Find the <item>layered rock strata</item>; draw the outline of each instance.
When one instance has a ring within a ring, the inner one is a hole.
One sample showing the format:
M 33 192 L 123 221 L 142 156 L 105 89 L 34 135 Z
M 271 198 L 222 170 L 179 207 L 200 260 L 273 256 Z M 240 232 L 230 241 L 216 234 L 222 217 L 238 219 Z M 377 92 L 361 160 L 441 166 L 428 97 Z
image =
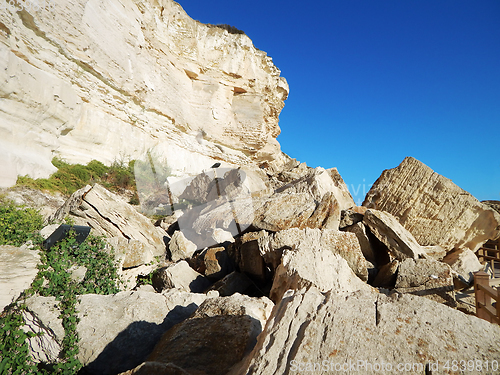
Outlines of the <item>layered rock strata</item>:
M 143 1 L 49 0 L 41 8 L 6 5 L 0 15 L 0 73 L 0 161 L 4 168 L 0 182 L 3 186 L 12 186 L 19 174 L 45 178 L 56 169 L 50 163 L 53 156 L 60 156 L 71 162 L 87 162 L 94 158 L 109 164 L 120 157 L 135 159 L 154 147 L 177 173 L 201 172 L 200 165 L 207 168 L 217 160 L 236 165 L 275 159 L 281 149 L 275 138 L 279 135 L 278 117 L 288 93 L 288 84 L 266 53 L 254 47 L 250 39 L 244 34 L 233 34 L 222 28 L 205 25 L 191 19 L 177 3 L 171 0 Z

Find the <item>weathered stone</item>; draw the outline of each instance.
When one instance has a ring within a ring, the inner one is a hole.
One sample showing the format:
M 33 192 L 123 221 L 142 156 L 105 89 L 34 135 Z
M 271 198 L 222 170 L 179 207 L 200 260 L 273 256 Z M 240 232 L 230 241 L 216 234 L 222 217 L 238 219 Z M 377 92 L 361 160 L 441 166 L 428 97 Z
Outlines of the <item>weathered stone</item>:
M 153 225 L 148 218 L 137 212 L 137 210 L 118 196 L 110 192 L 96 183 L 93 187 L 88 185 L 74 193 L 60 209 L 51 218 L 51 220 L 61 220 L 69 214 L 71 214 L 75 224 L 80 225 L 90 226 L 94 234 L 110 237 L 122 237 L 131 240 L 136 240 L 144 244 L 154 256 L 163 256 L 166 249 L 164 239 L 166 233 L 160 228 Z
M 493 209 L 499 213 L 500 213 L 500 201 L 496 200 L 486 200 L 480 202 L 482 203 Z
M 327 227 L 333 229 L 338 229 L 338 225 L 340 218 L 340 211 L 338 203 L 332 193 L 326 193 L 320 202 L 315 201 L 313 197 L 307 193 L 296 193 L 289 194 L 285 192 L 274 195 L 266 200 L 263 205 L 256 209 L 254 215 L 253 226 L 258 229 L 262 229 L 274 232 L 291 228 L 316 228 Z
M 193 270 L 186 261 L 182 261 L 170 266 L 161 268 L 154 273 L 153 278 L 153 285 L 155 289 L 160 292 L 166 289 L 175 288 L 187 292 L 202 293 L 211 285 L 210 281 L 204 276 Z
M 360 222 L 362 222 L 364 214 L 361 214 L 352 210 L 353 209 L 350 209 L 346 210 L 342 210 L 341 212 L 341 216 L 340 220 L 339 229 L 343 230 L 347 227 L 353 226 L 354 225 Z
M 2 156 L 5 156 L 4 152 L 9 152 L 6 150 L 2 149 L 2 155 L 0 155 L 0 165 L 2 165 L 2 173 L 0 174 L 0 195 L 4 196 L 7 201 L 13 201 L 16 205 L 29 207 L 37 209 L 40 214 L 44 219 L 47 224 L 47 218 L 53 214 L 66 200 L 62 194 L 58 192 L 49 193 L 37 189 L 33 189 L 26 186 L 17 186 L 7 189 L 2 189 L 1 187 L 9 184 L 2 184 L 2 180 L 5 178 L 9 179 L 8 172 L 8 166 L 2 162 Z M 23 176 L 26 174 L 19 174 Z
M 409 293 L 425 297 L 452 307 L 456 306 L 453 278 L 451 269 L 447 264 L 430 259 L 406 259 L 400 263 L 395 287 L 398 292 L 405 293 Z
M 372 288 L 359 279 L 349 266 L 347 261 L 335 252 L 336 233 L 349 234 L 347 233 L 314 229 L 306 229 L 302 231 L 295 229 L 277 233 L 285 236 L 289 234 L 289 238 L 299 237 L 300 241 L 294 241 L 290 248 L 284 250 L 281 263 L 276 272 L 270 294 L 270 298 L 275 302 L 279 301 L 288 288 L 297 290 L 306 287 L 314 286 L 323 291 L 333 290 L 338 293 L 346 293 L 361 289 L 372 290 Z M 350 235 L 356 240 L 355 235 Z
M 239 271 L 244 273 L 254 280 L 259 283 L 265 283 L 269 278 L 271 276 L 267 269 L 266 264 L 260 249 L 259 242 L 259 238 L 268 236 L 264 230 L 260 232 L 250 232 L 243 235 L 233 244 L 229 246 L 228 251 L 231 258 Z
M 343 231 L 355 234 L 357 238 L 363 255 L 369 262 L 376 263 L 376 258 L 373 249 L 372 245 L 368 236 L 367 231 L 365 225 L 361 222 L 352 225 L 344 228 Z
M 87 268 L 83 266 L 72 266 L 72 267 L 68 269 L 68 271 L 71 275 L 70 277 L 72 281 L 78 283 L 82 282 L 85 278 L 87 270 Z
M 308 290 L 289 291 L 275 308 L 252 353 L 229 373 L 233 375 L 244 374 L 326 373 L 339 371 L 340 366 L 345 366 L 343 371 L 347 374 L 372 374 L 404 371 L 404 367 L 397 368 L 398 364 L 416 364 L 408 370 L 411 374 L 441 373 L 445 363 L 455 361 L 459 352 L 462 358 L 474 358 L 484 363 L 500 357 L 500 327 L 475 317 L 470 316 L 425 298 L 406 294 L 389 296 L 361 291 L 347 295 L 337 295 L 334 291 L 324 294 L 312 288 Z M 329 368 L 313 369 L 315 363 L 319 366 L 326 364 Z M 439 360 L 439 371 L 431 368 Z M 382 370 L 380 366 L 392 366 Z
M 30 287 L 38 272 L 37 266 L 40 261 L 40 255 L 38 250 L 34 250 L 25 245 L 21 247 L 17 247 L 6 245 L 0 246 L 0 312 L 8 305 L 17 299 L 24 290 Z
M 321 201 L 326 193 L 330 193 L 334 196 L 340 210 L 344 210 L 354 206 L 355 204 L 349 192 L 347 187 L 335 168 L 328 170 L 319 167 L 310 170 L 302 176 L 282 186 L 276 190 L 277 193 L 285 191 L 289 193 L 309 193 L 316 201 Z
M 194 177 L 179 197 L 179 199 L 183 199 L 200 204 L 207 203 L 207 196 L 209 192 L 209 185 L 213 180 L 213 176 L 211 177 L 205 173 L 201 173 Z
M 390 214 L 386 212 L 371 209 L 366 212 L 363 221 L 363 223 L 368 226 L 373 234 L 383 243 L 387 246 L 392 256 L 400 261 L 409 257 L 415 259 L 421 256 L 425 256 L 425 251 L 417 242 L 410 232 L 409 232 L 399 223 L 397 219 Z
M 60 352 L 63 339 L 65 335 L 64 329 L 59 318 L 60 313 L 59 308 L 59 301 L 56 301 L 55 297 L 40 297 L 36 298 L 29 298 L 27 304 L 28 308 L 22 312 L 25 324 L 22 331 L 34 333 L 35 335 L 26 340 L 29 350 L 30 357 L 36 362 L 56 363 Z
M 115 295 L 87 295 L 79 296 L 79 302 L 76 307 L 77 315 L 80 320 L 77 326 L 77 332 L 80 338 L 78 358 L 85 367 L 85 374 L 114 374 L 131 369 L 143 362 L 151 352 L 163 333 L 178 323 L 189 317 L 206 298 L 204 294 L 196 294 L 186 293 L 174 290 L 164 294 L 144 292 L 121 292 Z M 33 297 L 27 300 L 28 314 L 38 321 L 37 326 L 43 327 L 44 336 L 52 337 L 56 343 L 61 343 L 64 336 L 64 330 L 59 316 L 58 303 L 53 297 Z M 40 350 L 35 358 L 43 358 Z M 48 348 L 43 345 L 43 349 L 46 353 Z M 30 324 L 28 329 L 35 331 Z M 41 340 L 38 338 L 33 338 L 29 340 Z
M 429 259 L 429 257 L 435 260 L 441 261 L 446 255 L 446 250 L 442 247 L 438 245 L 433 245 L 435 246 L 422 246 L 423 250 Z
M 458 249 L 448 254 L 443 260 L 443 262 L 449 265 L 458 275 L 464 282 L 470 285 L 473 281 L 473 273 L 478 271 L 483 268 L 477 257 L 471 250 L 467 249 Z
M 197 245 L 187 239 L 181 231 L 176 231 L 172 236 L 169 244 L 169 248 L 171 259 L 174 262 L 192 257 L 192 256 L 197 249 Z
M 369 191 L 363 204 L 365 206 L 388 212 L 397 218 L 401 224 L 412 234 L 421 246 L 440 245 L 449 252 L 454 249 L 467 247 L 474 252 L 487 240 L 497 238 L 500 234 L 500 214 L 480 202 L 471 195 L 457 186 L 450 180 L 436 173 L 431 169 L 416 159 L 407 157 L 398 167 L 384 171 Z
M 205 275 L 210 279 L 214 279 L 216 280 L 221 279 L 232 271 L 233 269 L 227 250 L 223 247 L 217 247 L 208 249 L 204 256 L 205 270 Z
M 257 299 L 237 294 L 230 297 L 207 299 L 189 319 L 166 332 L 149 357 L 148 361 L 173 364 L 192 374 L 221 375 L 226 374 L 231 367 L 238 362 L 253 349 L 258 335 L 262 330 L 271 312 L 274 303 L 265 297 Z
M 154 258 L 153 252 L 151 251 L 151 247 L 138 240 L 131 239 L 129 240 L 123 237 L 114 237 L 110 238 L 106 238 L 106 241 L 113 250 L 115 258 L 119 263 L 120 267 L 125 269 L 140 266 L 151 262 Z
M 348 265 L 359 278 L 364 281 L 368 281 L 368 271 L 367 269 L 368 265 L 361 248 L 358 240 L 355 234 L 333 230 L 321 230 L 321 244 L 322 248 L 327 249 L 339 255 L 346 260 Z

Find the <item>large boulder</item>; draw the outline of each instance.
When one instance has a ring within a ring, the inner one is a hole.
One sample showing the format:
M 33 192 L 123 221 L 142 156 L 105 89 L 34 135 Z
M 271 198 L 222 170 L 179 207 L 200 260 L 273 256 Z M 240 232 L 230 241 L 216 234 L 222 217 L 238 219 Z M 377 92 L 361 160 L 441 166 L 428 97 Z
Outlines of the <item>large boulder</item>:
M 350 234 L 355 242 L 356 238 L 353 234 L 326 230 L 322 231 L 318 229 L 306 229 L 301 231 L 296 228 L 288 231 L 280 232 L 276 235 L 286 236 L 291 240 L 283 252 L 281 263 L 276 270 L 270 296 L 273 301 L 278 302 L 288 289 L 299 289 L 314 286 L 323 291 L 333 290 L 338 293 L 346 293 L 358 290 L 372 290 L 372 288 L 363 282 L 354 272 L 340 253 L 348 254 L 348 244 L 341 244 L 339 232 L 348 239 Z M 359 255 L 361 253 L 358 243 Z
M 110 192 L 98 184 L 92 186 L 88 185 L 74 193 L 56 213 L 49 218 L 50 221 L 61 221 L 68 215 L 72 215 L 75 224 L 89 226 L 92 228 L 94 234 L 110 237 L 120 237 L 129 240 L 136 240 L 144 244 L 144 250 L 150 252 L 154 256 L 164 256 L 166 249 L 164 238 L 166 234 L 164 230 L 155 226 L 149 219 L 141 214 L 132 206 L 126 202 L 120 197 Z M 138 248 L 130 247 L 129 249 L 135 252 Z
M 386 212 L 371 209 L 366 212 L 363 219 L 363 223 L 368 226 L 370 230 L 380 241 L 386 245 L 391 255 L 398 260 L 403 260 L 407 258 L 411 258 L 415 259 L 421 257 L 425 257 L 425 250 L 417 242 L 410 232 L 403 227 L 394 216 Z
M 151 352 L 163 333 L 178 323 L 188 318 L 207 297 L 202 294 L 193 294 L 172 290 L 163 294 L 139 291 L 135 292 L 121 292 L 115 295 L 84 295 L 78 297 L 79 301 L 76 307 L 79 320 L 77 331 L 80 338 L 78 358 L 84 366 L 87 374 L 111 375 L 131 369 L 143 362 Z M 27 302 L 28 325 L 26 329 L 32 332 L 38 332 L 42 328 L 45 335 L 61 345 L 64 335 L 64 331 L 57 302 L 54 297 L 31 297 Z M 32 354 L 36 358 L 41 358 L 39 345 L 31 345 L 31 347 L 38 347 L 40 352 Z M 39 337 L 32 337 L 29 342 L 39 342 Z M 50 351 L 44 347 L 45 353 Z
M 473 359 L 484 364 L 500 358 L 500 328 L 476 317 L 467 315 L 431 300 L 422 297 L 405 294 L 386 295 L 360 291 L 347 295 L 339 295 L 334 292 L 322 293 L 314 288 L 307 290 L 289 291 L 275 308 L 252 353 L 229 374 L 246 374 L 328 373 L 341 372 L 348 374 L 369 374 L 406 372 L 416 374 L 447 372 L 444 366 L 448 363 L 450 369 L 454 361 Z M 475 369 L 476 373 L 484 372 Z
M 168 244 L 170 253 L 170 257 L 173 262 L 175 262 L 189 258 L 191 258 L 197 249 L 197 245 L 188 240 L 181 231 L 176 231 L 172 236 Z
M 474 252 L 485 242 L 489 239 L 496 239 L 500 234 L 500 214 L 491 208 L 480 202 L 470 194 L 457 186 L 450 180 L 436 173 L 430 168 L 414 158 L 406 157 L 399 166 L 393 169 L 385 170 L 369 191 L 363 204 L 367 207 L 388 212 L 397 218 L 401 225 L 407 229 L 415 238 L 420 245 L 440 245 L 448 251 L 460 248 L 468 248 Z
M 126 269 L 136 267 L 147 264 L 154 260 L 154 256 L 151 247 L 146 244 L 145 243 L 135 239 L 128 239 L 122 236 L 118 237 L 107 238 L 106 241 L 113 251 L 116 260 L 118 260 L 120 267 Z
M 183 373 L 202 375 L 224 375 L 247 354 L 252 350 L 255 345 L 258 334 L 262 331 L 271 312 L 273 304 L 268 298 L 252 298 L 238 294 L 228 297 L 223 297 L 206 300 L 189 319 L 177 325 L 164 334 L 147 361 L 148 365 L 144 364 L 126 374 L 162 374 L 162 368 L 159 363 L 169 366 L 171 372 L 164 372 L 170 374 Z
M 40 262 L 40 255 L 38 250 L 31 249 L 27 244 L 20 247 L 6 245 L 0 246 L 0 313 L 4 307 L 15 301 L 24 290 L 30 287 L 38 272 L 37 266 Z
M 356 205 L 346 185 L 337 170 L 334 168 L 328 170 L 318 167 L 314 169 L 311 169 L 302 176 L 276 189 L 277 193 L 285 191 L 299 193 L 309 193 L 319 202 L 326 193 L 332 193 L 338 203 L 340 210 L 346 210 Z
M 474 277 L 473 273 L 483 269 L 484 266 L 480 263 L 477 257 L 471 250 L 467 249 L 458 249 L 448 254 L 443 260 L 443 262 L 449 265 L 453 271 L 457 272 L 457 277 L 461 278 L 466 284 L 472 284 Z
M 333 193 L 329 192 L 324 194 L 319 201 L 315 200 L 313 196 L 309 193 L 290 193 L 286 192 L 273 195 L 263 203 L 260 207 L 255 209 L 254 219 L 252 223 L 256 229 L 263 229 L 274 232 L 291 228 L 320 228 L 325 227 L 333 229 L 338 229 L 338 224 L 340 220 L 340 211 L 338 203 Z
M 398 292 L 412 294 L 426 297 L 438 302 L 446 304 L 451 307 L 455 307 L 456 304 L 453 277 L 451 268 L 447 264 L 430 259 L 414 259 L 408 258 L 400 263 L 396 280 L 395 287 Z
M 154 272 L 152 281 L 154 287 L 157 291 L 161 291 L 173 288 L 188 292 L 191 291 L 197 293 L 203 293 L 212 283 L 203 275 L 192 269 L 187 262 L 183 260 L 175 264 L 161 268 Z

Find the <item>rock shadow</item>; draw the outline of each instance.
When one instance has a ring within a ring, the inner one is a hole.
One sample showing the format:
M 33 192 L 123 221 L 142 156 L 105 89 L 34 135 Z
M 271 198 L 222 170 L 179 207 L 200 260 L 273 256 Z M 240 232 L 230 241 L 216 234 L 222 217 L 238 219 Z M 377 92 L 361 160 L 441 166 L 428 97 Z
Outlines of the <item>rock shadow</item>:
M 146 360 L 146 357 L 151 353 L 163 334 L 175 325 L 187 319 L 198 307 L 194 302 L 187 306 L 177 306 L 168 313 L 161 324 L 152 323 L 144 321 L 139 321 L 131 323 L 126 329 L 119 333 L 113 341 L 108 344 L 95 360 L 80 370 L 79 375 L 112 375 L 131 370 Z

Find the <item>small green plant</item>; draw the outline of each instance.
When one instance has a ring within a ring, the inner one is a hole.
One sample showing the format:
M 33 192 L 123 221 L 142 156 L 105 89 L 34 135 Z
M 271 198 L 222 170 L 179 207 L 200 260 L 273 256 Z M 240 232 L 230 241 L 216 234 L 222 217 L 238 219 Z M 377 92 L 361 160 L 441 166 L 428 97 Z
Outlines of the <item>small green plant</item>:
M 0 245 L 5 245 L 20 246 L 26 242 L 35 238 L 38 232 L 43 226 L 43 219 L 37 210 L 30 208 L 18 207 L 13 202 L 9 201 L 5 199 L 0 200 Z
M 42 250 L 38 274 L 31 286 L 18 301 L 10 306 L 0 317 L 0 375 L 23 374 L 76 374 L 83 367 L 77 358 L 79 338 L 76 329 L 78 322 L 76 306 L 78 295 L 90 293 L 103 294 L 117 294 L 119 278 L 113 252 L 107 251 L 103 238 L 91 235 L 81 244 L 77 244 L 75 232 L 71 232 L 66 238 L 54 245 L 48 250 Z M 46 296 L 54 296 L 59 302 L 60 316 L 65 333 L 58 362 L 50 365 L 38 366 L 30 359 L 27 340 L 35 334 L 23 332 L 24 320 L 22 314 L 26 307 L 21 300 L 35 294 Z M 3 213 L 1 218 L 9 218 L 2 222 L 8 230 L 13 219 L 19 218 L 16 231 L 12 232 L 0 227 L 3 243 L 18 244 L 29 238 L 41 250 L 42 239 L 34 234 L 41 226 L 42 219 L 38 212 L 3 201 L 0 206 Z M 83 280 L 79 282 L 72 279 L 70 269 L 76 266 L 83 266 L 87 269 Z
M 26 341 L 29 337 L 33 337 L 34 334 L 24 332 L 22 329 L 24 322 L 22 315 L 22 308 L 14 305 L 7 308 L 0 317 L 0 374 L 37 374 L 37 368 L 29 356 L 29 349 Z M 10 370 L 15 369 L 15 371 Z

